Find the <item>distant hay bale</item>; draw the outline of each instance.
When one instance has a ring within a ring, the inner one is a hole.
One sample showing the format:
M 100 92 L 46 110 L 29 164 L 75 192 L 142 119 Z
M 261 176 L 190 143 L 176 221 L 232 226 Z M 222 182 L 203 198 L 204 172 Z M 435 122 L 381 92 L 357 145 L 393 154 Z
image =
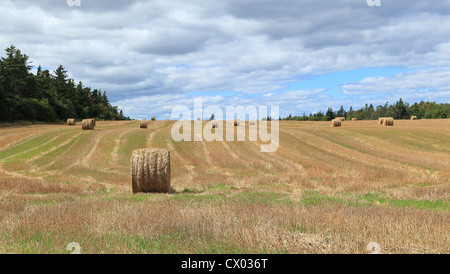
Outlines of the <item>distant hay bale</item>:
M 70 126 L 74 126 L 76 124 L 75 119 L 71 118 L 67 119 L 67 125 Z
M 132 152 L 131 160 L 132 180 L 132 193 L 145 192 L 170 192 L 170 151 L 166 149 L 157 149 L 139 149 Z
M 411 116 L 411 120 L 417 120 L 417 116 Z
M 334 119 L 332 120 L 331 121 L 331 127 L 340 127 L 341 125 L 341 121 L 339 120 Z
M 352 121 L 356 121 L 357 119 L 356 118 L 352 118 Z
M 249 120 L 249 125 L 256 125 L 256 121 L 254 120 Z
M 393 121 L 393 117 L 379 117 L 378 120 L 378 124 L 384 125 L 386 119 L 392 119 Z
M 383 121 L 383 125 L 386 126 L 393 126 L 394 124 L 394 119 L 391 117 L 387 118 L 386 117 Z
M 219 123 L 217 121 L 213 121 L 215 122 L 212 122 L 212 128 L 219 128 Z
M 83 120 L 82 121 L 82 130 L 93 130 L 95 126 L 95 124 L 93 123 L 95 123 L 94 119 L 85 119 Z
M 151 118 L 152 121 L 155 121 L 156 119 L 155 115 L 154 117 L 153 115 Z
M 240 124 L 240 120 L 239 119 L 235 119 L 234 122 L 234 126 L 239 126 Z
M 197 121 L 201 121 L 201 117 L 197 117 Z
M 147 128 L 148 124 L 146 119 L 142 119 L 140 122 L 140 128 Z

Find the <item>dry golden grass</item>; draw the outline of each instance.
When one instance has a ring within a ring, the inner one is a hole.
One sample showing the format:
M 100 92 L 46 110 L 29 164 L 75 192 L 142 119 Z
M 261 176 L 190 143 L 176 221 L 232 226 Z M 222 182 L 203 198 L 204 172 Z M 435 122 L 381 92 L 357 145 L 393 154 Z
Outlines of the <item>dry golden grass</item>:
M 98 122 L 96 131 L 81 131 L 77 128 L 60 125 L 17 126 L 0 128 L 0 242 L 1 253 L 68 253 L 65 249 L 69 242 L 79 242 L 84 253 L 364 253 L 368 242 L 379 242 L 383 253 L 450 253 L 450 215 L 448 202 L 450 197 L 450 137 L 449 120 L 422 120 L 395 120 L 395 127 L 381 127 L 374 121 L 357 121 L 343 125 L 337 130 L 330 128 L 328 122 L 280 122 L 280 148 L 274 153 L 260 153 L 261 140 L 254 142 L 173 142 L 169 136 L 173 122 L 156 121 L 149 124 L 148 130 L 139 130 L 139 121 Z M 142 148 L 162 148 L 170 150 L 172 194 L 132 194 L 130 161 L 133 150 Z M 244 123 L 247 141 L 250 124 Z

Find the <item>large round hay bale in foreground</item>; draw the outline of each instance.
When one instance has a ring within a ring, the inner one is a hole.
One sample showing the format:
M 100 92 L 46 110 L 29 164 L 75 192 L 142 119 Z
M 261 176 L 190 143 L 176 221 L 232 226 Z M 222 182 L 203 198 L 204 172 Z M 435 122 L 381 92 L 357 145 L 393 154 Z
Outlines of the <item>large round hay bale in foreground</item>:
M 140 122 L 140 128 L 147 128 L 147 120 L 146 119 L 142 119 Z
M 132 193 L 145 192 L 143 193 L 152 192 L 170 192 L 170 151 L 165 149 L 140 149 L 132 151 L 131 159 L 132 181 Z
M 75 119 L 71 118 L 67 119 L 67 125 L 70 126 L 74 126 L 76 124 Z
M 339 120 L 334 119 L 332 120 L 331 121 L 331 127 L 340 127 L 341 125 L 341 121 Z
M 386 126 L 393 126 L 394 124 L 394 119 L 391 117 L 387 118 L 386 117 L 383 121 L 383 125 Z
M 95 123 L 94 119 L 85 119 L 83 120 L 82 121 L 82 130 L 93 130 L 95 126 L 95 124 L 93 123 Z
M 411 120 L 417 120 L 417 116 L 411 116 Z

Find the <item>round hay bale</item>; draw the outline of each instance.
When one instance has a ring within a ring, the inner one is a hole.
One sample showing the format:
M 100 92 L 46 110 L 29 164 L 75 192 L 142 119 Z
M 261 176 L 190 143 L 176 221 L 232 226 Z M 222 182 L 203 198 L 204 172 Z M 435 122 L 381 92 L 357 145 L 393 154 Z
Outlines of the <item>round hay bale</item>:
M 239 126 L 240 124 L 240 120 L 239 119 L 235 119 L 234 122 L 234 126 Z
M 146 119 L 142 119 L 140 122 L 140 128 L 147 128 L 147 120 Z
M 170 191 L 170 151 L 166 149 L 140 149 L 132 151 L 131 159 L 132 181 L 132 193 L 145 192 L 164 192 L 166 193 Z
M 82 120 L 82 130 L 93 130 L 95 126 L 94 124 L 94 120 L 92 119 L 86 119 Z
M 352 121 L 356 121 L 357 119 L 356 118 L 352 118 Z
M 417 120 L 417 116 L 411 116 L 411 120 Z
M 212 128 L 219 128 L 219 123 L 217 121 L 213 121 L 215 122 L 212 122 Z
M 201 121 L 201 117 L 197 117 L 197 121 Z
M 383 125 L 384 125 L 384 121 L 390 117 L 380 117 L 378 120 L 378 124 Z
M 68 119 L 67 120 L 67 125 L 70 126 L 75 126 L 76 123 L 75 120 L 76 119 L 70 118 Z
M 331 127 L 340 127 L 341 125 L 341 121 L 339 120 L 334 119 L 332 120 L 331 121 Z
M 393 126 L 394 124 L 394 119 L 391 117 L 387 118 L 385 118 L 383 122 L 383 125 L 386 126 Z
M 345 117 L 336 117 L 335 120 L 341 121 L 345 121 Z
M 95 118 L 91 119 L 93 120 L 94 128 L 96 125 L 96 119 Z
M 151 118 L 152 121 L 155 121 L 156 119 L 155 115 L 154 117 L 153 115 Z
M 256 121 L 254 120 L 249 120 L 249 125 L 256 125 Z

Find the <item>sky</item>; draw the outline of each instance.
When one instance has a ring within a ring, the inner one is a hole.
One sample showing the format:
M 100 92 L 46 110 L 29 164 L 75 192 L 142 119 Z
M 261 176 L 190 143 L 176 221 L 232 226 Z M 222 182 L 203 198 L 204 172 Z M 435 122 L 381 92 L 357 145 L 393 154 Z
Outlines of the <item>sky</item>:
M 111 103 L 118 106 L 131 118 L 140 119 L 155 116 L 159 119 L 168 119 L 174 106 L 193 106 L 194 98 L 202 98 L 204 106 L 278 106 L 282 117 L 326 111 L 328 107 L 360 108 L 367 103 L 379 104 L 394 103 L 400 98 L 407 102 L 432 101 L 450 103 L 450 0 L 380 0 L 380 6 L 369 6 L 366 0 L 338 0 L 330 1 L 308 0 L 151 0 L 79 0 L 80 6 L 67 5 L 74 0 L 1 0 L 0 15 L 0 47 L 4 49 L 13 44 L 29 57 L 35 67 L 39 65 L 53 72 L 61 63 L 69 72 L 69 77 L 88 86 L 106 91 Z

